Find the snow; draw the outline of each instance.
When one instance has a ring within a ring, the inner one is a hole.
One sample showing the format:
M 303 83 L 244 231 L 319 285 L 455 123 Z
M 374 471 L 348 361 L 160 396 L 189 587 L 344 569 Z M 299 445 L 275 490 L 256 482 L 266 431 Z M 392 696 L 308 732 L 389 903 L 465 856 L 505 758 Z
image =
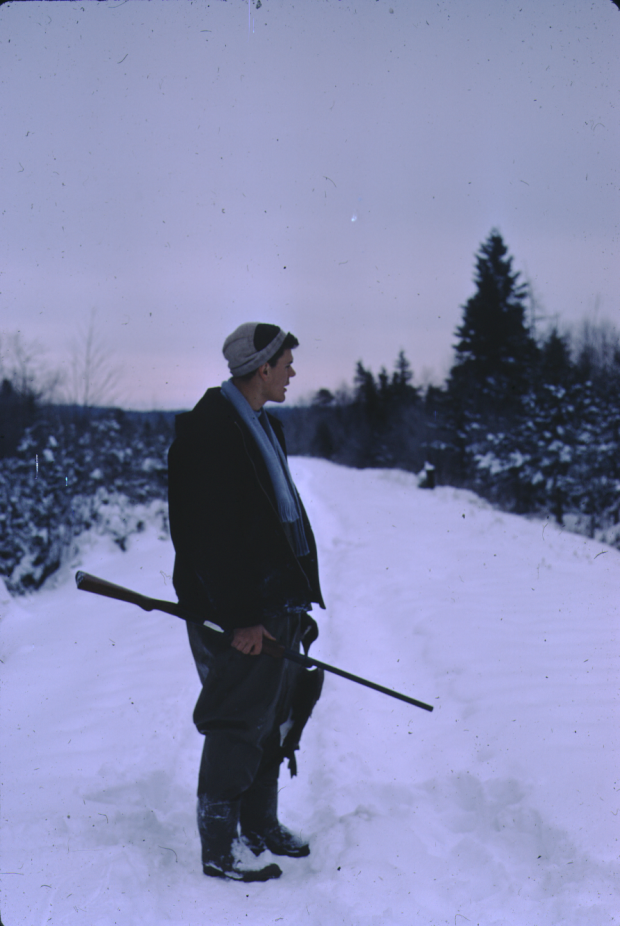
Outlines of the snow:
M 464 926 L 605 926 L 620 920 L 617 866 L 619 830 L 617 643 L 620 552 L 547 523 L 501 513 L 471 493 L 447 488 L 420 490 L 413 475 L 391 470 L 351 470 L 319 460 L 295 459 L 292 468 L 318 537 L 327 612 L 315 612 L 322 627 L 313 655 L 435 705 L 432 714 L 332 676 L 328 678 L 299 752 L 299 778 L 281 777 L 281 818 L 311 841 L 310 858 L 278 860 L 284 873 L 279 881 L 244 886 L 203 877 L 194 818 L 196 777 L 202 742 L 190 719 L 200 686 L 180 620 L 77 591 L 72 576 L 77 567 L 150 595 L 171 598 L 172 546 L 153 526 L 131 538 L 124 554 L 109 538 L 84 538 L 81 556 L 28 599 L 0 593 L 2 678 L 2 918 L 5 926 L 157 926 L 343 924 L 347 926 Z

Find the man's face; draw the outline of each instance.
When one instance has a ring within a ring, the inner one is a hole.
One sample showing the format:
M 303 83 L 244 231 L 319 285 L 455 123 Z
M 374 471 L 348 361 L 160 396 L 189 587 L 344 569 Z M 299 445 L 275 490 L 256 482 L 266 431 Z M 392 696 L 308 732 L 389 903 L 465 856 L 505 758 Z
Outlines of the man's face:
M 264 378 L 263 376 L 265 401 L 272 401 L 280 403 L 284 402 L 286 397 L 286 387 L 289 385 L 290 379 L 296 375 L 292 365 L 293 361 L 293 355 L 291 350 L 287 348 L 274 367 L 267 365 Z

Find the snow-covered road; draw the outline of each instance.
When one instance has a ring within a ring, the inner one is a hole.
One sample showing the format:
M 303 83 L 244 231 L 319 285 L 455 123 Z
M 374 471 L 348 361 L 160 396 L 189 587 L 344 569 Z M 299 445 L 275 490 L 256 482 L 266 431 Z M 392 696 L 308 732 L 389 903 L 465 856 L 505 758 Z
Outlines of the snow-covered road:
M 281 777 L 281 817 L 311 840 L 310 858 L 279 861 L 285 873 L 278 882 L 246 885 L 215 882 L 202 876 L 194 818 L 195 786 L 201 744 L 190 718 L 199 686 L 181 621 L 75 591 L 73 572 L 79 567 L 151 595 L 171 598 L 172 546 L 152 529 L 135 538 L 126 554 L 99 538 L 83 545 L 80 561 L 67 565 L 50 586 L 26 600 L 0 595 L 2 680 L 2 922 L 7 926 L 138 926 L 223 924 L 462 926 L 604 926 L 619 922 L 618 637 L 620 553 L 545 522 L 502 514 L 470 493 L 447 488 L 419 490 L 412 475 L 396 471 L 351 470 L 318 460 L 296 459 L 293 472 L 317 534 L 328 611 L 317 613 L 322 631 L 312 654 L 435 705 L 431 714 L 330 676 L 299 753 L 299 778 Z

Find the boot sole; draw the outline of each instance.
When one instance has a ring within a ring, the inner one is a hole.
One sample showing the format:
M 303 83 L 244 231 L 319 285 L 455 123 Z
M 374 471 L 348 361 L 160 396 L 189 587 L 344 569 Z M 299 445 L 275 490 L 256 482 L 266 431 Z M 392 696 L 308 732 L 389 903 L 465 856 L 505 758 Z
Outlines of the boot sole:
M 269 841 L 264 838 L 249 836 L 245 834 L 241 837 L 245 843 L 253 853 L 257 857 L 267 850 L 271 851 L 275 855 L 282 857 L 298 858 L 307 857 L 310 853 L 310 849 L 309 845 L 303 845 L 296 849 L 287 850 L 273 843 L 270 845 Z
M 270 850 L 274 855 L 290 857 L 291 858 L 300 858 L 309 856 L 310 852 L 310 847 L 306 845 L 301 847 L 297 850 L 289 851 L 272 847 L 266 844 L 266 848 Z
M 244 871 L 236 869 L 224 870 L 208 865 L 203 865 L 203 871 L 205 875 L 222 879 L 238 881 L 246 883 L 255 882 L 264 882 L 273 879 L 279 878 L 283 873 L 277 864 L 273 863 L 261 869 Z

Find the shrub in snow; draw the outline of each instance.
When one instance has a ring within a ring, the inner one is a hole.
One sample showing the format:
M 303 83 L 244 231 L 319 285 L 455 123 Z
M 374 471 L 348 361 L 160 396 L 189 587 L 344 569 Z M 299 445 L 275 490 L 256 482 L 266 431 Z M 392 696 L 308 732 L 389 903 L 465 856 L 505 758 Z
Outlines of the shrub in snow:
M 594 536 L 602 533 L 611 542 L 618 532 L 613 529 L 620 522 L 620 442 L 618 436 L 620 415 L 611 398 L 593 390 L 589 384 L 577 384 L 567 387 L 546 384 L 524 396 L 518 413 L 513 415 L 507 427 L 490 432 L 471 423 L 462 433 L 470 487 L 503 506 L 522 512 L 532 511 L 551 512 L 558 522 Z
M 157 513 L 166 532 L 167 451 L 172 439 L 171 418 L 162 416 L 155 426 L 139 417 L 133 419 L 119 411 L 99 417 L 61 415 L 58 411 L 49 413 L 26 431 L 14 456 L 0 460 L 0 574 L 13 594 L 37 589 L 58 568 L 79 535 L 89 529 L 111 536 L 121 549 L 125 549 L 129 536 L 144 529 L 144 506 L 160 499 L 162 504 Z

